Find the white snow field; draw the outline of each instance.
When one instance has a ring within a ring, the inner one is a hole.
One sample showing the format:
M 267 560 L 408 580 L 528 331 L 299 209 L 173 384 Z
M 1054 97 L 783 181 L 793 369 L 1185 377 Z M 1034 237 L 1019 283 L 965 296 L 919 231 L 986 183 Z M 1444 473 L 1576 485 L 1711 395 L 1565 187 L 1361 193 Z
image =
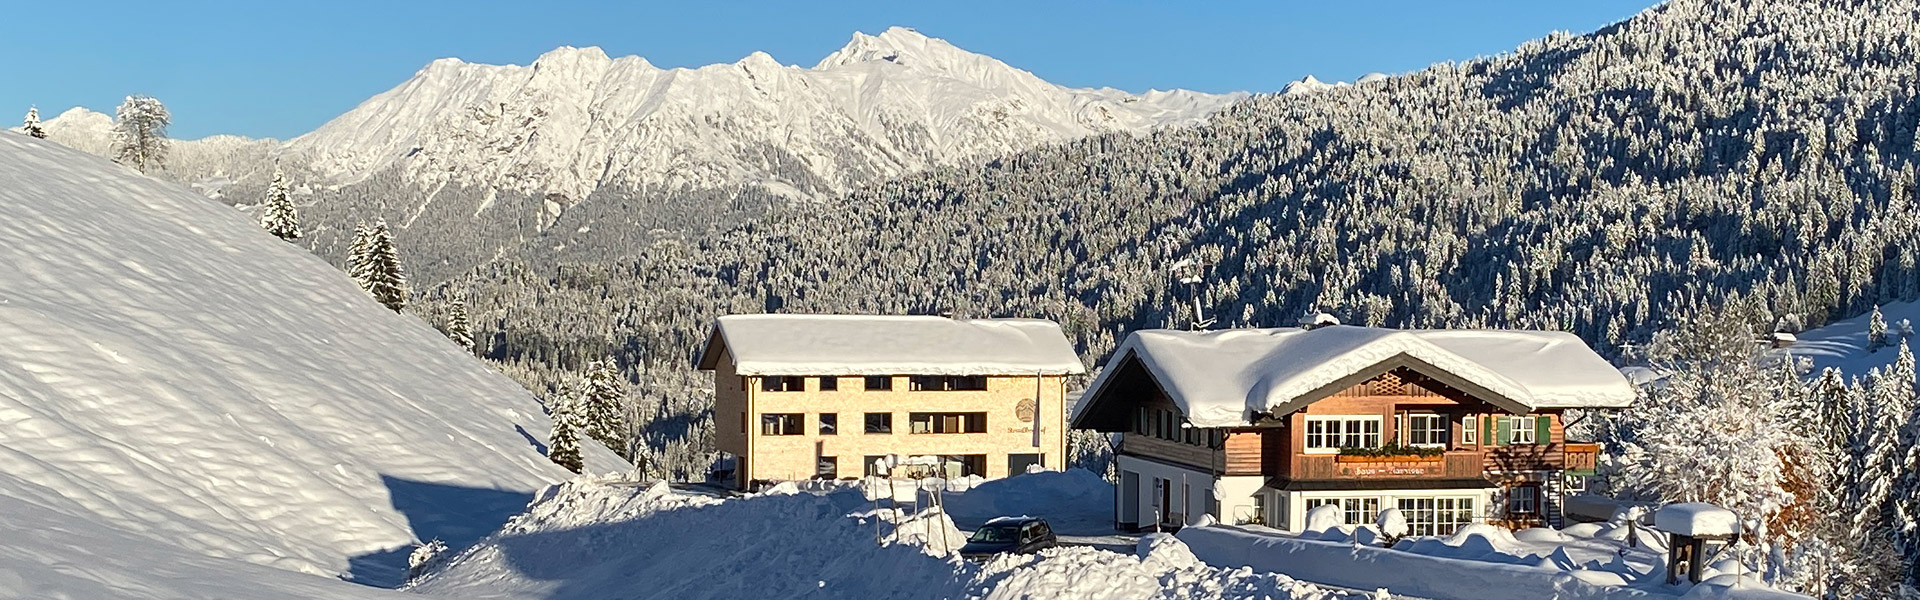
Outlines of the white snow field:
M 667 598 L 682 600 L 705 598 L 973 598 L 1178 599 L 1243 598 L 1351 600 L 1373 597 L 1301 583 L 1285 576 L 1211 567 L 1197 560 L 1181 541 L 1165 535 L 1142 540 L 1135 551 L 1123 554 L 1083 547 L 1063 547 L 1025 556 L 1001 556 L 983 564 L 966 563 L 953 554 L 964 536 L 944 517 L 910 518 L 905 510 L 877 506 L 855 487 L 843 485 L 820 492 L 801 492 L 788 483 L 762 494 L 724 499 L 673 489 L 661 482 L 648 487 L 608 479 L 580 478 L 542 493 L 529 512 L 471 550 L 449 560 L 407 589 L 414 592 L 470 599 L 505 598 L 586 599 Z M 1061 488 L 1032 474 L 1008 478 L 999 491 L 1036 497 Z M 1025 482 L 1041 483 L 1039 489 L 1019 490 Z
M 1798 341 L 1786 350 L 1793 355 L 1810 360 L 1813 369 L 1808 376 L 1818 376 L 1821 370 L 1830 367 L 1837 368 L 1848 377 L 1863 377 L 1876 368 L 1883 368 L 1892 363 L 1897 355 L 1897 347 L 1890 345 L 1875 352 L 1867 352 L 1869 313 L 1842 320 L 1798 334 Z M 1920 302 L 1889 303 L 1880 307 L 1884 321 L 1888 326 L 1889 343 L 1896 343 L 1903 337 L 1900 331 L 1902 322 L 1920 331 Z M 1906 343 L 1920 355 L 1920 333 L 1906 337 Z
M 190 191 L 60 145 L 0 131 L 0 597 L 360 597 L 378 591 L 329 579 L 342 577 L 375 584 L 399 584 L 411 543 L 437 537 L 459 546 L 494 530 L 544 486 L 570 476 L 541 455 L 549 424 L 535 399 L 420 321 L 384 309 L 323 260 L 268 235 L 243 214 Z M 592 470 L 623 470 L 624 462 L 594 446 L 587 457 Z

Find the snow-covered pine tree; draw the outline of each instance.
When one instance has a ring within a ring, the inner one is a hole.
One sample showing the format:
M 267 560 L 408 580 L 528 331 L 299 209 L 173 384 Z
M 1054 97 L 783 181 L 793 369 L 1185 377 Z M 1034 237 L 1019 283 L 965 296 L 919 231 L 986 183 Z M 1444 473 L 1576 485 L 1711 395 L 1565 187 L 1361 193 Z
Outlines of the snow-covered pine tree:
M 587 367 L 583 414 L 587 434 L 610 449 L 623 455 L 627 454 L 630 443 L 626 417 L 626 397 L 625 382 L 613 361 L 592 361 Z
M 301 238 L 298 215 L 289 195 L 289 190 L 282 171 L 276 168 L 262 205 L 260 223 L 269 232 L 283 240 L 291 242 Z
M 1916 399 L 1914 354 L 1906 344 L 1900 344 L 1896 360 L 1877 384 L 1884 384 L 1888 388 L 1876 395 L 1881 400 L 1905 407 L 1907 412 L 1899 433 L 1898 461 L 1892 466 L 1898 478 L 1889 502 L 1892 523 L 1891 532 L 1895 547 L 1902 553 L 1903 579 L 1909 585 L 1920 586 L 1920 399 Z
M 112 154 L 116 162 L 134 167 L 143 173 L 163 167 L 168 147 L 166 130 L 170 123 L 170 113 L 158 99 L 142 95 L 128 96 L 118 108 L 113 130 Z
M 364 288 L 368 289 L 368 278 L 365 273 L 367 266 L 368 253 L 372 243 L 372 230 L 363 222 L 356 223 L 346 259 L 346 273 Z
M 582 428 L 580 411 L 581 395 L 572 384 L 562 385 L 550 404 L 550 416 L 552 427 L 548 442 L 548 457 L 555 463 L 575 473 L 581 472 L 583 468 L 583 461 L 580 450 L 579 439 Z
M 47 135 L 42 125 L 37 111 L 37 107 L 30 107 L 25 117 L 22 127 L 22 131 L 29 136 L 40 139 L 45 139 Z
M 1873 308 L 1869 316 L 1866 348 L 1868 352 L 1876 352 L 1887 345 L 1887 325 L 1877 303 Z
M 1898 467 L 1903 458 L 1901 443 L 1902 431 L 1913 411 L 1911 390 L 1914 380 L 1897 381 L 1890 368 L 1874 370 L 1867 379 L 1864 392 L 1856 410 L 1858 427 L 1852 436 L 1850 465 L 1846 474 L 1853 484 L 1844 514 L 1850 515 L 1852 523 L 1849 535 L 1851 539 L 1864 542 L 1876 538 L 1889 540 L 1893 525 L 1892 498 L 1901 477 Z
M 1791 364 L 1775 366 L 1752 342 L 1753 333 L 1742 323 L 1729 319 L 1700 318 L 1657 336 L 1648 353 L 1654 369 L 1667 375 L 1659 384 L 1642 387 L 1644 398 L 1608 424 L 1607 439 L 1609 478 L 1615 493 L 1631 499 L 1659 502 L 1707 502 L 1724 506 L 1759 525 L 1753 533 L 1762 546 L 1743 548 L 1744 561 L 1757 570 L 1776 571 L 1781 553 L 1767 551 L 1786 546 L 1803 535 L 1807 516 L 1814 511 L 1815 494 L 1802 498 L 1795 490 L 1823 483 L 1799 468 L 1817 462 L 1815 444 L 1805 424 L 1791 422 L 1787 408 L 1795 403 L 1783 395 L 1804 393 Z
M 354 246 L 358 251 L 359 260 L 350 260 L 351 273 L 375 299 L 395 312 L 401 312 L 407 303 L 409 294 L 404 271 L 392 239 L 391 231 L 383 220 L 378 220 L 368 232 L 364 246 L 356 239 Z
M 475 344 L 471 334 L 469 318 L 465 301 L 461 300 L 454 300 L 449 306 L 446 332 L 449 338 L 470 352 L 474 350 Z

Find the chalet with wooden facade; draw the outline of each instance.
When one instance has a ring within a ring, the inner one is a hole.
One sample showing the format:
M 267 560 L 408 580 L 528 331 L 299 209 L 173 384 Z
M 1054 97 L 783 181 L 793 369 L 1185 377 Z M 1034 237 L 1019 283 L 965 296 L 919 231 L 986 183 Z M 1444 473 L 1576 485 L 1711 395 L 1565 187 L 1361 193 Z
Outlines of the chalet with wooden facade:
M 1306 511 L 1326 503 L 1341 506 L 1349 524 L 1373 523 L 1382 508 L 1399 507 L 1416 535 L 1445 534 L 1468 522 L 1488 522 L 1514 527 L 1559 523 L 1560 499 L 1592 474 L 1599 447 L 1565 439 L 1565 410 L 1623 408 L 1635 399 L 1634 389 L 1619 372 L 1576 337 L 1560 332 L 1472 330 L 1402 330 L 1338 326 L 1208 331 L 1136 331 L 1118 348 L 1075 409 L 1073 427 L 1118 433 L 1116 520 L 1123 528 L 1179 527 L 1207 514 L 1226 523 L 1257 523 L 1292 531 L 1302 530 Z
M 998 478 L 1036 466 L 1059 469 L 1065 456 L 1065 389 L 1067 376 L 1085 373 L 1083 364 L 1055 322 L 1029 319 L 955 319 L 933 316 L 755 314 L 719 317 L 699 360 L 699 368 L 714 371 L 716 446 L 735 458 L 734 483 L 743 489 L 760 482 L 905 474 L 874 470 L 876 458 L 933 457 L 937 476 Z

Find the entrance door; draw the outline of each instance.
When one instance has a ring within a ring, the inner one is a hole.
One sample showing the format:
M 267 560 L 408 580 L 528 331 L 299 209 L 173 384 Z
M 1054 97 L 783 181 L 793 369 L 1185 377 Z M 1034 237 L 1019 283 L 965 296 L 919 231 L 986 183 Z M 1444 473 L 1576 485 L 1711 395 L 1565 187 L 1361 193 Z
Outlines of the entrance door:
M 1163 479 L 1156 478 L 1157 502 L 1156 506 L 1161 525 L 1173 525 L 1173 518 L 1171 496 L 1171 481 Z
M 1140 520 L 1140 479 L 1139 474 L 1129 471 L 1121 471 L 1121 489 L 1117 521 L 1126 528 L 1131 529 L 1138 528 Z

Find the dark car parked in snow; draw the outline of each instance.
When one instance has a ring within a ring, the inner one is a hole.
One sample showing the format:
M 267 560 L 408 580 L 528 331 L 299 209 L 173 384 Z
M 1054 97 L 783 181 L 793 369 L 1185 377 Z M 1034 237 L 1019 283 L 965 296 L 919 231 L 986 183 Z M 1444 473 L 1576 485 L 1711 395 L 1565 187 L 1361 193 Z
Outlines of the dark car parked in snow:
M 1004 553 L 1027 553 L 1056 546 L 1057 537 L 1044 519 L 1022 516 L 1018 517 L 1001 517 L 990 520 L 977 529 L 960 550 L 962 557 L 975 560 L 984 560 L 994 555 Z

